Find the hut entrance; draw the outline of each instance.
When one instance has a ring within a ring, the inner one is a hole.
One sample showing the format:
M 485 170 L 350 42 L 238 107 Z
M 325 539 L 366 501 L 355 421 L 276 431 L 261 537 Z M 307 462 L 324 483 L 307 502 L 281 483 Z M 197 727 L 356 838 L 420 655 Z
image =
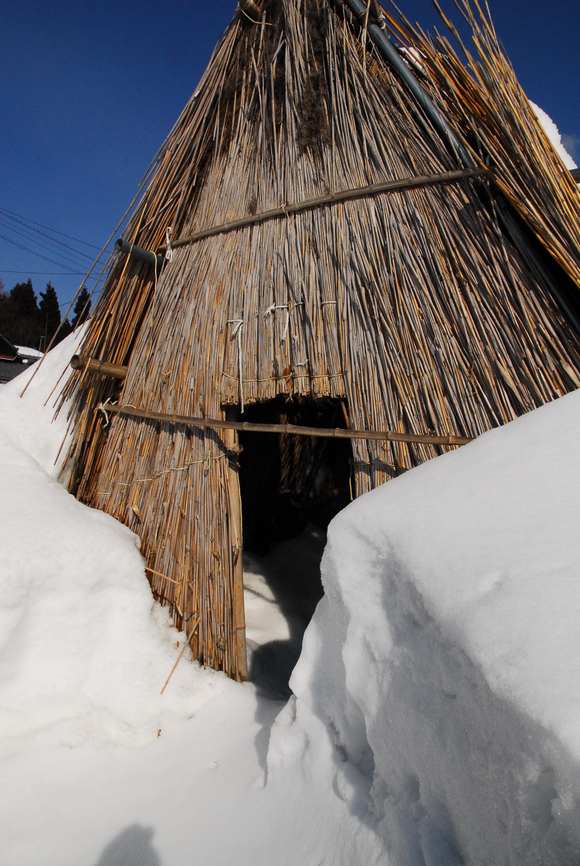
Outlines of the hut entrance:
M 322 594 L 319 568 L 329 522 L 352 498 L 352 448 L 349 440 L 241 432 L 240 479 L 244 535 L 244 576 L 249 678 L 271 696 L 287 697 L 288 679 L 300 652 L 303 633 Z M 291 401 L 281 398 L 247 407 L 243 419 L 255 423 L 288 423 L 319 428 L 346 427 L 347 412 L 343 401 L 295 398 Z

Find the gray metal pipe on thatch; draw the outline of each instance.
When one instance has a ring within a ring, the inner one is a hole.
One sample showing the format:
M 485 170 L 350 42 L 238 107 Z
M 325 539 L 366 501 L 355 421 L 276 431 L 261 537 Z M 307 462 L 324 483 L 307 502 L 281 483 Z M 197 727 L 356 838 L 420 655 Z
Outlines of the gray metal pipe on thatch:
M 384 32 L 384 26 L 371 20 L 366 29 L 382 55 L 402 79 L 445 140 L 450 143 L 453 151 L 459 156 L 466 167 L 475 169 L 475 163 L 448 123 L 439 111 L 426 91 L 405 62 L 400 56 L 393 44 Z M 360 22 L 365 20 L 367 15 L 367 9 L 360 0 L 340 0 L 347 6 Z M 377 9 L 383 18 L 376 0 L 369 0 L 372 15 L 377 18 Z M 576 182 L 580 184 L 580 168 L 571 169 L 572 176 Z
M 475 163 L 470 155 L 448 123 L 439 111 L 428 94 L 407 65 L 399 55 L 395 47 L 377 23 L 367 23 L 367 30 L 383 57 L 397 73 L 414 96 L 443 138 L 467 168 L 475 168 Z M 506 203 L 498 202 L 503 219 L 504 226 L 514 243 L 528 259 L 530 263 L 545 282 L 578 333 L 580 333 L 580 321 L 566 300 L 556 281 L 544 266 L 538 253 L 518 226 Z M 352 12 L 359 21 L 367 22 L 367 7 L 359 0 L 341 0 Z M 575 168 L 571 172 L 574 179 L 580 184 L 580 170 Z
M 397 73 L 409 89 L 443 138 L 449 145 L 451 149 L 463 163 L 466 168 L 476 168 L 474 161 L 453 130 L 439 111 L 426 91 L 406 64 L 401 58 L 395 47 L 378 24 L 373 22 L 368 23 L 367 31 L 383 57 Z M 361 22 L 367 18 L 367 9 L 361 0 L 341 0 Z
M 115 250 L 121 253 L 127 254 L 138 260 L 152 264 L 156 264 L 158 271 L 161 267 L 163 262 L 163 258 L 150 251 L 144 249 L 121 238 L 119 238 L 115 243 Z

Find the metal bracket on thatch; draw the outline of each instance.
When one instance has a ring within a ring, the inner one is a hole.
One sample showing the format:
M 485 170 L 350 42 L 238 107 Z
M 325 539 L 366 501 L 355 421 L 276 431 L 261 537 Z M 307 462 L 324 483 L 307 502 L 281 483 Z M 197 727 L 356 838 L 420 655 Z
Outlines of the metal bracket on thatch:
M 115 250 L 119 253 L 128 255 L 136 260 L 145 262 L 149 264 L 154 264 L 159 272 L 163 264 L 163 257 L 155 255 L 155 253 L 137 246 L 133 243 L 127 241 L 120 237 L 115 243 Z

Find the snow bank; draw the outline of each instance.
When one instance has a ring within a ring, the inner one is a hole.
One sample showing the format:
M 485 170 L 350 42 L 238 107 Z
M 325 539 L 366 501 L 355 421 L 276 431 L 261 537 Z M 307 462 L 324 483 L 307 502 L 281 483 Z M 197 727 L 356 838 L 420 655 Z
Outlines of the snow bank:
M 60 467 L 55 461 L 67 431 L 66 408 L 52 424 L 59 387 L 50 395 L 83 336 L 77 332 L 49 353 L 24 398 L 19 397 L 33 369 L 2 388 L 0 395 L 0 461 L 2 481 L 0 503 L 0 664 L 0 733 L 9 739 L 54 730 L 57 742 L 75 745 L 87 738 L 131 745 L 143 744 L 176 719 L 187 718 L 226 679 L 208 675 L 201 680 L 198 666 L 182 662 L 163 698 L 159 694 L 178 654 L 177 641 L 184 638 L 171 625 L 167 612 L 154 603 L 144 569 L 137 536 L 109 516 L 80 504 L 53 479 Z
M 569 169 L 573 169 L 577 167 L 574 160 L 563 145 L 561 135 L 557 126 L 547 113 L 540 108 L 540 107 L 530 100 L 530 105 L 534 113 L 552 145 L 563 161 L 565 166 Z
M 317 728 L 320 744 L 316 774 L 299 761 L 265 786 L 266 758 L 270 728 L 283 703 L 261 698 L 252 684 L 238 684 L 193 662 L 189 650 L 183 657 L 162 697 L 159 693 L 178 657 L 184 636 L 171 625 L 167 612 L 153 602 L 136 536 L 106 514 L 81 505 L 54 480 L 56 455 L 67 429 L 64 413 L 51 425 L 54 397 L 44 405 L 76 346 L 71 339 L 48 355 L 23 400 L 19 397 L 29 372 L 0 391 L 0 740 L 0 866 L 102 866 L 144 864 L 151 866 L 190 866 L 191 862 L 246 866 L 316 866 L 326 860 L 336 866 L 381 864 L 384 851 L 380 838 L 333 792 L 332 751 L 321 722 Z M 283 616 L 263 575 L 256 570 L 248 592 L 263 605 L 250 610 L 249 625 L 255 644 L 285 644 L 298 627 Z M 267 606 L 267 622 L 259 622 Z
M 297 697 L 295 722 L 283 716 L 272 735 L 269 761 L 274 773 L 296 759 L 289 755 L 289 732 L 308 754 L 308 740 L 320 742 L 321 723 L 333 748 L 335 790 L 385 840 L 394 864 L 577 864 L 580 848 L 580 452 L 577 446 L 580 394 L 576 392 L 484 436 L 467 447 L 430 462 L 354 502 L 332 522 L 322 566 L 325 594 L 307 631 L 301 658 L 289 684 Z
M 56 460 L 67 433 L 66 406 L 52 423 L 61 386 L 66 380 L 70 359 L 78 350 L 84 331 L 82 326 L 60 343 L 37 364 L 8 383 L 0 387 L 0 431 L 17 447 L 33 457 L 50 477 L 56 477 L 61 469 Z M 21 394 L 34 375 L 34 382 L 21 399 Z M 67 448 L 63 448 L 61 454 L 65 456 Z
M 55 742 L 75 746 L 87 739 L 140 746 L 177 719 L 187 718 L 216 684 L 209 675 L 200 680 L 198 667 L 184 661 L 177 669 L 167 695 L 159 694 L 178 654 L 175 641 L 181 637 L 171 626 L 167 612 L 155 605 L 146 579 L 137 537 L 104 513 L 84 507 L 45 474 L 31 458 L 16 450 L 0 433 L 0 462 L 2 468 L 2 496 L 0 500 L 0 595 L 3 600 L 0 610 L 0 732 L 9 740 L 43 732 L 51 743 L 50 731 L 55 730 Z

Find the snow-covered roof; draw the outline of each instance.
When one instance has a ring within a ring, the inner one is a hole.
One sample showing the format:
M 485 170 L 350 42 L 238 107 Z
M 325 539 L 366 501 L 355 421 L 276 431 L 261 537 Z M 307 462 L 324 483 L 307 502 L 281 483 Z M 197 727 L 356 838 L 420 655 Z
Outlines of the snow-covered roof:
M 18 349 L 9 341 L 0 334 L 0 359 L 12 360 L 16 357 L 18 353 Z
M 23 346 L 18 346 L 16 347 L 21 355 L 29 357 L 40 358 L 43 356 L 43 352 L 29 347 Z

